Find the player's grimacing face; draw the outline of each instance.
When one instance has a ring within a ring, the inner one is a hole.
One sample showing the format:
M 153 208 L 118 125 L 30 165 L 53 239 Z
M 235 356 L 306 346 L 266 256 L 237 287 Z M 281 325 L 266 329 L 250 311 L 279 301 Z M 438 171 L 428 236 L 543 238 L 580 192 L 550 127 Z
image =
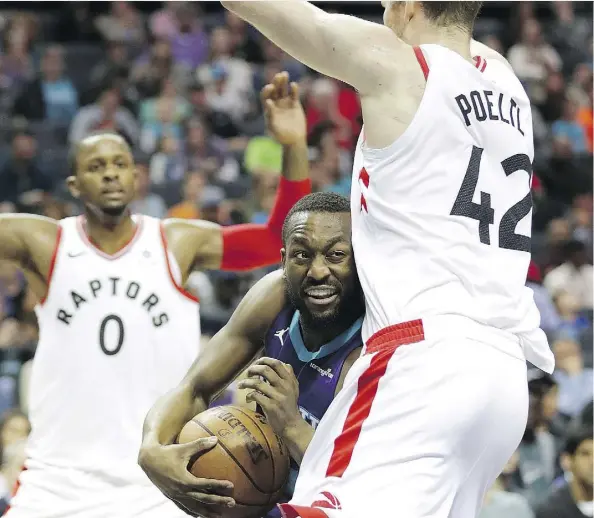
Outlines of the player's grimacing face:
M 304 317 L 318 324 L 330 323 L 341 317 L 342 308 L 360 308 L 358 302 L 361 298 L 360 286 L 358 281 L 351 241 L 351 219 L 348 213 L 331 214 L 325 213 L 296 213 L 292 218 L 290 230 L 283 256 L 286 291 L 291 301 Z
M 77 185 L 81 198 L 85 203 L 95 207 L 109 215 L 118 215 L 122 213 L 133 199 L 135 192 L 135 168 L 133 158 L 128 147 L 123 140 L 116 137 L 102 135 L 95 137 L 91 137 L 88 143 L 84 143 L 77 156 Z

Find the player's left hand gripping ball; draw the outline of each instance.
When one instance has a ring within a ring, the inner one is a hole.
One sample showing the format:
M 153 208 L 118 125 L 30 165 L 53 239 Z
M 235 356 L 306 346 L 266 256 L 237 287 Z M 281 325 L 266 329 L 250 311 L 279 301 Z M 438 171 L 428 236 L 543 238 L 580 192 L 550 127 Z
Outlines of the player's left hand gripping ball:
M 301 417 L 298 406 L 299 385 L 291 366 L 273 358 L 264 357 L 259 359 L 250 366 L 247 371 L 248 377 L 238 384 L 239 388 L 246 389 L 254 389 L 246 397 L 247 402 L 256 402 L 262 409 L 269 423 L 278 435 L 284 437 L 287 431 L 300 421 Z

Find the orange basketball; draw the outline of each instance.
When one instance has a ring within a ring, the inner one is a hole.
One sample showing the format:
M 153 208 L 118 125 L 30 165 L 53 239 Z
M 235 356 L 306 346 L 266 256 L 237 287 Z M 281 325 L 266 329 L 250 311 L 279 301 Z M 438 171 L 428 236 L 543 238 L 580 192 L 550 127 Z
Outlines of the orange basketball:
M 223 515 L 235 518 L 254 518 L 262 516 L 277 502 L 287 481 L 289 473 L 289 455 L 286 447 L 267 422 L 265 416 L 247 409 L 234 406 L 223 406 L 210 409 L 196 416 L 183 427 L 178 439 L 178 443 L 186 443 L 201 438 L 216 436 L 219 440 L 215 447 L 198 458 L 189 468 L 196 477 L 231 481 L 235 485 L 232 496 L 236 502 L 235 508 L 225 510 Z

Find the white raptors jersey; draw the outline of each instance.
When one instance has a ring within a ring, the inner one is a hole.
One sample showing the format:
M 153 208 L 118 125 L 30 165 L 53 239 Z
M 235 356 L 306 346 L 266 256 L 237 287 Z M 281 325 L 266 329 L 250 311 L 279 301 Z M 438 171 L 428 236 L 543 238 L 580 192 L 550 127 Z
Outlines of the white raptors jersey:
M 135 236 L 125 248 L 113 256 L 106 255 L 89 242 L 83 229 L 83 218 L 63 219 L 51 272 L 47 299 L 37 306 L 40 339 L 32 367 L 30 394 L 30 414 L 32 429 L 27 452 L 28 462 L 49 466 L 79 469 L 106 479 L 117 485 L 123 483 L 149 483 L 137 462 L 144 418 L 156 399 L 179 383 L 197 356 L 200 332 L 197 300 L 179 287 L 180 273 L 175 259 L 167 249 L 162 226 L 158 220 L 147 217 L 135 217 L 137 228 Z
M 525 285 L 530 253 L 532 204 L 530 190 L 534 150 L 530 103 L 520 82 L 504 64 L 477 58 L 476 67 L 448 49 L 437 45 L 422 45 L 422 52 L 428 65 L 426 90 L 413 121 L 398 140 L 384 149 L 371 149 L 366 146 L 362 132 L 355 155 L 352 192 L 353 242 L 359 274 L 366 298 L 366 318 L 363 329 L 364 340 L 387 326 L 419 318 L 449 315 L 458 315 L 516 336 L 528 360 L 547 371 L 552 371 L 554 363 L 545 335 L 539 328 L 540 318 L 530 290 Z

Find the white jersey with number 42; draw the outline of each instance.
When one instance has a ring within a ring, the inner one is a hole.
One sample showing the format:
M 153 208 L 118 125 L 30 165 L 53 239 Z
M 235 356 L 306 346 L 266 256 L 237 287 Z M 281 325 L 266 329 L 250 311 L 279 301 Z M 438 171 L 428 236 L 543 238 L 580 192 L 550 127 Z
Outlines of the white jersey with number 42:
M 420 66 L 425 58 L 427 83 L 423 98 L 411 124 L 397 141 L 383 149 L 371 149 L 365 144 L 363 131 L 358 143 L 355 157 L 352 188 L 353 240 L 359 274 L 366 298 L 366 318 L 363 328 L 364 340 L 387 326 L 420 318 L 449 315 L 466 317 L 478 323 L 516 335 L 527 359 L 547 371 L 552 371 L 554 363 L 545 335 L 539 328 L 540 318 L 530 290 L 525 285 L 530 256 L 532 204 L 530 190 L 534 151 L 530 103 L 520 81 L 503 63 L 476 58 L 476 67 L 452 51 L 437 45 L 422 45 L 419 55 Z
M 30 413 L 32 431 L 27 450 L 28 461 L 38 467 L 66 468 L 84 471 L 116 485 L 124 483 L 150 483 L 137 464 L 144 418 L 156 399 L 179 383 L 197 355 L 200 333 L 197 300 L 179 287 L 180 273 L 174 258 L 167 248 L 161 222 L 152 218 L 138 215 L 136 235 L 125 248 L 112 257 L 104 254 L 91 243 L 84 232 L 82 217 L 63 219 L 53 262 L 47 298 L 36 308 L 40 329 L 40 339 L 33 365 L 30 392 Z

